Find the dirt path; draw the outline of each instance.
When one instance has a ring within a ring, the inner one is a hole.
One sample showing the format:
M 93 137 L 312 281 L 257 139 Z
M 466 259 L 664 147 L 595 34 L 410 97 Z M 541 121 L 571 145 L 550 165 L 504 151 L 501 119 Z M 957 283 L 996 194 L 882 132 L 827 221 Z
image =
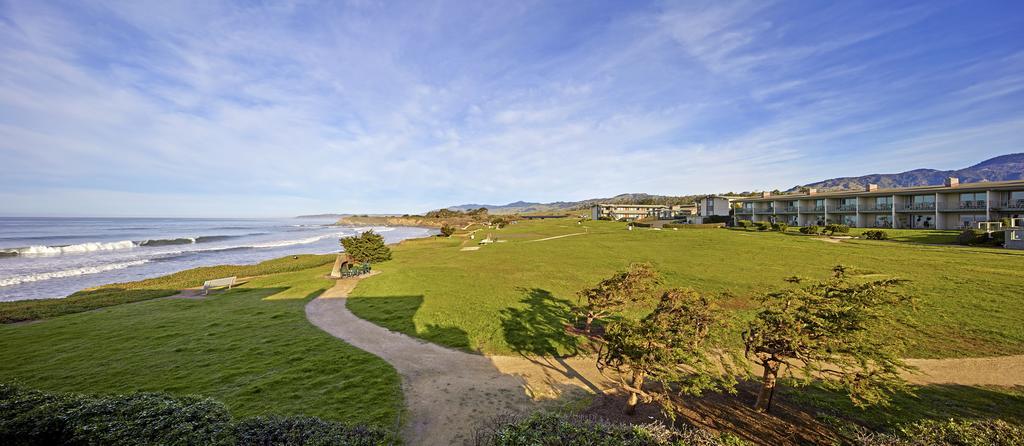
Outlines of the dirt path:
M 574 233 L 544 238 L 532 240 L 529 240 L 529 242 L 537 242 L 553 240 L 568 237 L 581 235 L 585 235 L 588 233 L 586 232 L 580 232 L 578 233 Z
M 345 299 L 359 279 L 342 279 L 332 288 L 306 306 L 306 317 L 319 328 L 392 364 L 401 376 L 408 417 L 402 437 L 409 445 L 453 445 L 471 442 L 478 425 L 499 415 L 511 412 L 527 412 L 564 399 L 574 399 L 581 395 L 609 389 L 609 383 L 593 368 L 593 360 L 586 358 L 561 359 L 557 358 L 490 357 L 453 350 L 388 330 L 357 317 L 346 308 Z
M 585 357 L 564 358 L 503 356 L 483 356 L 450 349 L 389 330 L 357 317 L 346 308 L 346 298 L 358 283 L 359 277 L 337 280 L 336 285 L 306 305 L 306 319 L 326 332 L 389 362 L 401 376 L 408 417 L 403 430 L 403 439 L 410 445 L 453 445 L 471 442 L 477 426 L 499 415 L 514 412 L 522 413 L 594 393 L 605 393 L 613 384 L 596 370 L 594 358 Z M 934 359 L 909 359 L 908 363 L 919 368 L 919 373 L 905 376 L 913 384 L 948 384 L 1014 386 L 1024 385 L 1024 355 L 989 358 Z

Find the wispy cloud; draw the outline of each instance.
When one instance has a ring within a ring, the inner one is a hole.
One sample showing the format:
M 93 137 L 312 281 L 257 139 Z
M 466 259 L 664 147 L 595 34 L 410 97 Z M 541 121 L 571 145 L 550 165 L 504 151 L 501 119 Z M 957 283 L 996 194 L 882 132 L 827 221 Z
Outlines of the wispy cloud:
M 0 189 L 0 211 L 7 214 L 230 215 L 285 215 L 316 211 L 416 211 L 463 202 L 578 199 L 631 191 L 674 194 L 782 187 L 830 176 L 922 166 L 955 167 L 1021 148 L 1024 118 L 1020 72 L 1024 24 L 1017 4 L 990 5 L 988 13 L 963 17 L 961 3 L 885 8 L 846 4 L 705 3 L 602 4 L 405 2 L 273 2 L 259 3 L 208 2 L 0 2 Z

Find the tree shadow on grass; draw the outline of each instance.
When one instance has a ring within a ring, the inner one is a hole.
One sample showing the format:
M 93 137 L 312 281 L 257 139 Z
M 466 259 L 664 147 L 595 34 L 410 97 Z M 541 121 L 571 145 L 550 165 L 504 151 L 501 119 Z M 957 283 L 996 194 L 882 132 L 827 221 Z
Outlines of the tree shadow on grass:
M 430 341 L 442 345 L 467 351 L 474 351 L 467 332 L 457 327 L 435 324 L 417 325 L 414 319 L 415 315 L 423 303 L 424 297 L 420 295 L 410 295 L 406 296 L 385 296 L 351 297 L 347 299 L 347 307 L 357 316 L 391 330 Z

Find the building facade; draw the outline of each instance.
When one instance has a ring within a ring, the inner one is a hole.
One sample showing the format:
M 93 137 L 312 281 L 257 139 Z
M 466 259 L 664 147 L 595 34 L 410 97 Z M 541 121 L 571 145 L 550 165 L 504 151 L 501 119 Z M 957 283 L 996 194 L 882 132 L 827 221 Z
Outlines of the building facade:
M 977 228 L 979 222 L 998 221 L 1004 218 L 1024 218 L 1024 181 L 986 182 L 960 184 L 957 178 L 948 178 L 944 185 L 889 189 L 880 189 L 872 184 L 861 190 L 819 192 L 811 188 L 807 193 L 775 195 L 765 193 L 760 197 L 738 199 L 739 206 L 735 213 L 735 220 L 744 220 L 785 223 L 794 226 L 822 225 L 836 223 L 857 227 L 915 229 L 946 229 Z
M 705 223 L 710 217 L 714 216 L 722 218 L 729 218 L 733 204 L 739 197 L 735 197 L 716 195 L 709 195 L 699 198 L 696 203 L 697 205 L 696 223 Z
M 599 204 L 592 206 L 591 215 L 593 220 L 603 219 L 630 221 L 655 220 L 690 220 L 697 214 L 697 208 L 693 205 L 644 205 L 622 204 Z

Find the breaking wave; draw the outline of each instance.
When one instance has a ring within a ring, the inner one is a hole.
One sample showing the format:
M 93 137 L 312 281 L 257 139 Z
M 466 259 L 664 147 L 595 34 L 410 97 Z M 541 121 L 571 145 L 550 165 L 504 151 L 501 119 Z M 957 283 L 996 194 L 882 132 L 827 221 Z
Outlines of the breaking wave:
M 3 256 L 22 255 L 57 255 L 73 253 L 85 253 L 99 251 L 108 251 L 134 248 L 137 246 L 133 241 L 128 240 L 113 242 L 94 242 L 70 245 L 56 246 L 33 246 L 22 248 L 17 248 L 4 251 Z
M 115 263 L 102 265 L 77 268 L 68 270 L 31 274 L 0 279 L 0 287 L 16 285 L 23 283 L 40 281 L 59 278 L 63 278 L 98 273 L 115 270 L 123 269 L 148 263 L 151 260 L 137 260 L 125 262 Z

